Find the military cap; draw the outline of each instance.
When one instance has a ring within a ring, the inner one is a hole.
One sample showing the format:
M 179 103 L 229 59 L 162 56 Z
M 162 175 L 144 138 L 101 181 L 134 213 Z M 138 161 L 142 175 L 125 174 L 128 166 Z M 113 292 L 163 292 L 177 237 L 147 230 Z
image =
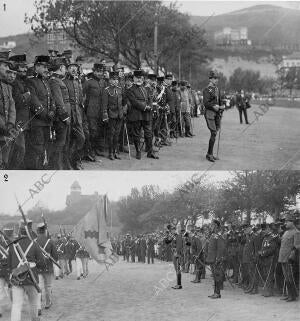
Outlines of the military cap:
M 134 70 L 133 72 L 133 76 L 136 77 L 140 77 L 144 76 L 144 74 L 143 70 Z
M 72 50 L 68 49 L 69 50 L 64 50 L 62 53 L 62 55 L 68 58 L 71 58 L 72 56 Z
M 60 66 L 64 65 L 67 66 L 68 62 L 66 58 L 62 57 L 56 57 L 53 59 L 52 60 L 50 64 L 50 69 L 54 71 L 60 68 Z
M 102 63 L 94 63 L 93 68 L 93 70 L 100 70 L 104 71 L 105 69 L 105 65 Z
M 216 71 L 214 70 L 210 70 L 209 75 L 208 74 L 209 79 L 215 78 L 214 79 L 220 78 L 219 77 Z
M 9 60 L 9 55 L 10 51 L 3 51 L 1 52 L 0 53 L 0 63 L 2 62 L 3 64 L 3 62 L 8 64 L 10 63 Z
M 43 222 L 37 224 L 37 229 L 43 230 L 42 229 L 46 228 L 46 224 Z
M 260 224 L 261 229 L 264 230 L 266 229 L 267 225 L 266 223 L 261 223 L 263 224 Z
M 218 226 L 222 225 L 221 224 L 219 220 L 215 219 L 211 222 L 217 225 Z
M 164 81 L 165 77 L 163 76 L 158 76 L 157 79 L 157 81 L 162 82 Z
M 11 61 L 18 64 L 26 64 L 26 54 L 22 54 L 20 55 L 14 55 L 10 57 L 9 56 L 9 61 Z
M 187 85 L 187 81 L 183 80 L 181 80 L 180 83 L 181 86 L 186 86 Z
M 173 79 L 173 74 L 169 72 L 167 74 L 166 72 L 165 79 Z
M 12 228 L 4 228 L 3 230 L 4 234 L 8 237 L 12 237 L 14 233 L 14 229 Z
M 119 72 L 117 71 L 112 71 L 109 73 L 109 77 L 114 79 L 118 79 L 119 75 Z
M 50 61 L 50 56 L 42 55 L 38 56 L 36 56 L 35 59 L 34 64 L 37 65 L 37 64 L 44 65 L 48 65 Z
M 154 73 L 150 73 L 147 75 L 148 79 L 154 80 L 157 79 L 157 75 Z
M 171 84 L 173 86 L 177 86 L 178 84 L 177 80 L 173 80 Z

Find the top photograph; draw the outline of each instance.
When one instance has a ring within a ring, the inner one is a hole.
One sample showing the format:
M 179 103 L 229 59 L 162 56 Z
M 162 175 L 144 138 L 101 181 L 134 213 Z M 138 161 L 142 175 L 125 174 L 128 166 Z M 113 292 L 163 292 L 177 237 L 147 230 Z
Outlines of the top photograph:
M 173 1 L 21 0 L 0 0 L 0 170 L 116 170 L 153 171 L 258 170 L 300 170 L 300 1 Z

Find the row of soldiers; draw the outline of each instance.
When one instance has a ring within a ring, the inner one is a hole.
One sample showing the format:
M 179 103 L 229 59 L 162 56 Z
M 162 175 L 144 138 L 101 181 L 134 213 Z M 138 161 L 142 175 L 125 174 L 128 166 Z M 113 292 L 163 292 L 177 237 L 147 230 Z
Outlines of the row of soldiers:
M 32 228 L 32 221 L 26 224 L 22 221 L 19 226 L 18 236 L 14 234 L 14 230 L 9 228 L 4 229 L 0 237 L 0 319 L 2 315 L 2 301 L 7 296 L 11 301 L 11 321 L 22 321 L 22 308 L 25 294 L 28 298 L 31 321 L 39 321 L 42 314 L 43 302 L 45 309 L 49 309 L 52 305 L 52 285 L 54 276 L 58 279 L 72 272 L 72 260 L 76 260 L 76 266 L 77 280 L 88 275 L 88 266 L 89 254 L 86 249 L 70 236 L 64 236 L 58 235 L 56 239 L 52 239 L 47 229 L 47 224 L 43 222 L 37 225 L 37 234 Z
M 221 298 L 221 291 L 225 280 L 229 281 L 232 287 L 240 287 L 248 294 L 261 294 L 266 297 L 281 295 L 281 299 L 288 302 L 295 301 L 299 292 L 299 278 L 300 220 L 293 215 L 289 215 L 283 220 L 269 224 L 264 223 L 251 226 L 247 224 L 239 226 L 221 226 L 220 221 L 214 219 L 210 226 L 182 229 L 179 223 L 177 227 L 169 225 L 166 230 L 151 234 L 151 238 L 154 243 L 154 251 L 156 259 L 173 262 L 177 277 L 177 284 L 172 288 L 177 289 L 182 289 L 181 273 L 194 273 L 196 278 L 190 282 L 201 283 L 201 279 L 205 278 L 207 268 L 212 273 L 214 280 L 214 292 L 210 297 L 214 299 Z M 137 238 L 127 235 L 125 239 L 119 241 L 120 247 L 126 249 L 122 244 L 128 244 L 129 249 Z
M 72 52 L 67 50 L 62 54 L 36 56 L 33 68 L 28 68 L 26 55 L 14 55 L 9 57 L 9 52 L 0 52 L 0 168 L 17 169 L 82 169 L 82 160 L 96 162 L 96 156 L 104 156 L 106 145 L 108 145 L 108 156 L 111 160 L 120 159 L 120 150 L 130 152 L 130 143 L 134 144 L 137 159 L 141 159 L 143 146 L 149 158 L 158 159 L 158 150 L 164 145 L 171 145 L 171 138 L 194 136 L 190 117 L 197 114 L 197 109 L 200 105 L 200 97 L 186 81 L 177 82 L 171 73 L 167 73 L 165 77 L 159 77 L 155 74 L 147 74 L 141 70 L 125 75 L 122 68 L 108 72 L 104 62 L 94 64 L 92 73 L 85 76 L 82 72 L 82 62 L 72 60 Z

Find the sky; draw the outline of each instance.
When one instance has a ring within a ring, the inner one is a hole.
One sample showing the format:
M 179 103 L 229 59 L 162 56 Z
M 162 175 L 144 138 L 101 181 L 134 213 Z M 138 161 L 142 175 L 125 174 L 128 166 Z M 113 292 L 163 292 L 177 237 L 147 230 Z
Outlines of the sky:
M 286 7 L 293 8 L 300 8 L 299 1 L 226 1 L 201 1 L 203 0 L 194 1 L 180 0 L 182 1 L 177 1 L 180 6 L 180 11 L 189 13 L 189 14 L 206 16 L 222 14 L 259 4 L 275 4 Z M 0 0 L 0 37 L 24 33 L 30 31 L 30 26 L 24 23 L 24 17 L 26 12 L 30 16 L 35 12 L 34 5 L 34 0 Z M 7 8 L 5 12 L 3 10 L 3 3 L 6 3 Z M 169 0 L 164 2 L 170 2 Z
M 122 196 L 128 195 L 133 187 L 141 188 L 142 186 L 151 184 L 159 186 L 163 190 L 172 191 L 177 186 L 183 183 L 196 174 L 201 175 L 203 172 L 180 171 L 176 172 L 170 172 L 158 171 L 154 172 L 148 171 L 91 171 L 78 172 L 74 171 L 41 172 L 37 171 L 9 171 L 5 182 L 4 172 L 0 172 L 0 213 L 15 215 L 17 214 L 17 204 L 15 198 L 15 194 L 25 210 L 28 210 L 38 203 L 44 205 L 48 208 L 54 210 L 63 209 L 65 206 L 66 195 L 69 194 L 71 184 L 77 179 L 82 189 L 82 194 L 90 195 L 97 191 L 100 194 L 107 194 L 110 200 L 117 200 Z M 209 181 L 216 183 L 226 180 L 232 176 L 231 172 L 221 171 L 209 171 Z

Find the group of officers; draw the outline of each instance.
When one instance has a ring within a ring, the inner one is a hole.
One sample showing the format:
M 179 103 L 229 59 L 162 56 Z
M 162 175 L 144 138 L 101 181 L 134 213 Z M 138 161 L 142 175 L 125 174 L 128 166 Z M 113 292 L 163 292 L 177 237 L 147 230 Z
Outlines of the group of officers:
M 137 159 L 141 159 L 143 149 L 149 158 L 157 159 L 160 147 L 171 145 L 171 138 L 186 137 L 194 137 L 191 118 L 198 115 L 201 106 L 200 95 L 185 81 L 176 81 L 171 73 L 166 73 L 163 78 L 153 73 L 148 74 L 142 70 L 136 70 L 125 75 L 123 67 L 114 66 L 110 72 L 104 61 L 95 64 L 92 72 L 86 75 L 83 73 L 81 56 L 73 59 L 71 50 L 66 50 L 61 54 L 50 49 L 49 55 L 36 56 L 32 68 L 28 64 L 26 55 L 12 55 L 8 52 L 0 52 L 0 167 L 7 169 L 82 169 L 82 160 L 96 162 L 96 156 L 108 156 L 110 160 L 120 159 L 120 151 L 130 152 L 130 144 L 134 145 Z M 212 135 L 207 159 L 214 161 L 212 148 L 220 122 L 220 97 L 216 84 L 218 76 L 214 71 L 209 74 L 210 83 L 203 93 L 203 100 L 206 111 L 205 116 Z
M 11 321 L 22 321 L 22 308 L 25 295 L 28 299 L 31 321 L 39 321 L 42 314 L 42 308 L 49 309 L 52 305 L 52 285 L 54 277 L 57 280 L 64 277 L 72 273 L 72 261 L 75 260 L 76 272 L 77 281 L 88 276 L 88 263 L 90 256 L 85 247 L 80 245 L 70 234 L 66 235 L 57 234 L 55 238 L 51 237 L 48 231 L 46 222 L 37 224 L 37 234 L 32 228 L 32 220 L 26 224 L 22 221 L 19 226 L 19 230 L 16 236 L 13 228 L 5 228 L 0 236 L 0 319 L 2 316 L 3 301 L 8 298 L 11 302 Z
M 268 224 L 264 223 L 255 225 L 244 224 L 240 226 L 231 225 L 227 226 L 222 226 L 219 220 L 213 220 L 211 224 L 201 228 L 189 226 L 182 229 L 180 223 L 176 226 L 168 225 L 166 230 L 142 236 L 132 237 L 128 234 L 121 239 L 115 242 L 115 246 L 128 262 L 131 255 L 131 261 L 135 263 L 135 256 L 141 247 L 143 255 L 141 262 L 145 262 L 145 254 L 148 248 L 146 244 L 151 244 L 150 248 L 156 259 L 173 262 L 178 283 L 172 288 L 182 290 L 182 273 L 190 273 L 195 274 L 195 279 L 190 282 L 201 283 L 201 279 L 205 278 L 206 270 L 210 271 L 214 280 L 214 293 L 208 297 L 214 299 L 221 298 L 221 291 L 223 287 L 223 282 L 227 280 L 233 288 L 242 288 L 244 292 L 251 295 L 260 293 L 266 297 L 281 295 L 281 299 L 288 302 L 295 301 L 299 294 L 299 274 L 300 222 L 299 217 L 289 213 L 286 218 L 274 223 Z

